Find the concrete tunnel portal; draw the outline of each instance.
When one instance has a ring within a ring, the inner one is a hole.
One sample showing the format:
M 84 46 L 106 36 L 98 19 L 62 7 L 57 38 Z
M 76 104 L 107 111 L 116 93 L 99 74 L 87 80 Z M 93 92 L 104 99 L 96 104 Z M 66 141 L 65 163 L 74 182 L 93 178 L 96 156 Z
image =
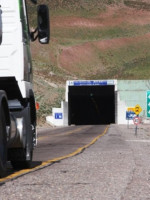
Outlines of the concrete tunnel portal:
M 140 105 L 143 111 L 140 114 L 143 123 L 147 123 L 150 119 L 147 101 L 148 97 L 149 91 L 147 87 L 150 83 L 150 80 L 114 80 L 70 80 L 66 81 L 65 100 L 61 102 L 61 108 L 52 108 L 52 116 L 47 116 L 46 120 L 50 124 L 54 126 L 82 125 L 97 125 L 114 123 L 119 124 L 125 124 L 129 123 L 133 124 L 133 116 L 127 115 L 128 108 L 134 107 L 138 104 Z
M 86 85 L 87 86 L 69 86 L 68 91 L 68 124 L 71 125 L 73 124 L 78 125 L 95 125 L 106 124 L 115 123 L 115 85 L 94 85 L 90 86 Z

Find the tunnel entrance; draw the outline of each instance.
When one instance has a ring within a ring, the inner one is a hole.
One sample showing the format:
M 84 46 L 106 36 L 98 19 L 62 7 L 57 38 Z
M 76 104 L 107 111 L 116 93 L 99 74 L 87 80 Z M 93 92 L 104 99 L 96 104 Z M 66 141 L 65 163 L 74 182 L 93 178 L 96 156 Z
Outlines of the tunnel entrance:
M 91 125 L 106 124 L 115 123 L 115 86 L 113 85 L 98 85 L 94 86 L 69 86 L 68 101 L 68 119 L 69 125 L 73 124 L 78 125 Z

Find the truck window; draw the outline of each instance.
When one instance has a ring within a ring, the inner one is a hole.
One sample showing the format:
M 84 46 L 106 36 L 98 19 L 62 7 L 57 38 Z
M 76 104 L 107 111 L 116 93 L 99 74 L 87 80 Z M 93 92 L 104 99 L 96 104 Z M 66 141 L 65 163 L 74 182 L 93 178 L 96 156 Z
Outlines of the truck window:
M 23 35 L 23 39 L 25 43 L 28 43 L 29 41 L 29 33 L 28 35 L 29 31 L 27 20 L 26 7 L 26 6 L 25 2 L 21 0 L 20 1 L 20 17 L 22 25 Z

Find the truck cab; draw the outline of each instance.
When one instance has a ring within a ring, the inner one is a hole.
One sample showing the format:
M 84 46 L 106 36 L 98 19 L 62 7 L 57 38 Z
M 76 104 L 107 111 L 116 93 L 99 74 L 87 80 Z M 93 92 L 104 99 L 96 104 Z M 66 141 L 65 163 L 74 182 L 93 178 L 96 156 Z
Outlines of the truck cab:
M 37 38 L 41 44 L 48 44 L 49 40 L 49 16 L 48 7 L 45 5 L 41 5 L 37 6 L 37 27 L 34 32 L 30 32 L 27 11 L 27 4 L 26 0 L 0 0 L 0 43 L 1 41 L 0 50 L 0 129 L 0 177 L 4 176 L 6 169 L 6 164 L 8 160 L 10 160 L 14 168 L 23 167 L 28 167 L 31 165 L 33 149 L 36 144 L 37 139 L 36 134 L 36 117 L 35 100 L 34 96 L 32 79 L 33 79 L 32 63 L 32 59 L 30 49 L 30 41 L 35 41 Z M 35 0 L 29 0 L 36 5 L 37 1 Z

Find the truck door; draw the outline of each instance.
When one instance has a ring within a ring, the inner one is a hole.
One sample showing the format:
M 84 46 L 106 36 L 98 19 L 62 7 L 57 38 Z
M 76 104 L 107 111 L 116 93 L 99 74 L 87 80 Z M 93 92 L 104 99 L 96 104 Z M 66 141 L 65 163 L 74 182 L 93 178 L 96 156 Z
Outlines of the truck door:
M 27 11 L 26 12 L 27 7 L 26 6 L 26 2 L 20 0 L 20 14 L 22 25 L 23 40 L 24 52 L 24 81 L 32 82 L 32 64 L 31 60 L 30 43 L 29 28 L 28 24 Z

